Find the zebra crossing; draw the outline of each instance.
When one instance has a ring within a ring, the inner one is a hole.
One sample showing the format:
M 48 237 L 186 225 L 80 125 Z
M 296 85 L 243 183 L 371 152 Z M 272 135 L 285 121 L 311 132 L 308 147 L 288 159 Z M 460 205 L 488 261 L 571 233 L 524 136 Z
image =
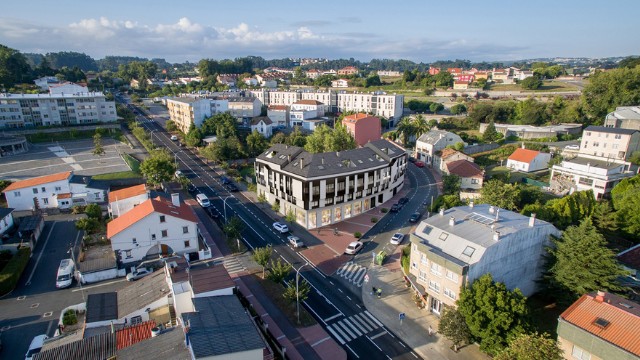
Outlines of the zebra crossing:
M 337 275 L 354 284 L 355 286 L 359 287 L 363 286 L 364 278 L 367 272 L 367 268 L 350 261 L 346 263 L 341 267 L 337 270 L 336 275 Z
M 377 329 L 383 327 L 381 323 L 367 311 L 365 311 L 342 319 L 338 321 L 328 324 L 327 328 L 332 335 L 343 345 L 357 338 L 365 335 Z

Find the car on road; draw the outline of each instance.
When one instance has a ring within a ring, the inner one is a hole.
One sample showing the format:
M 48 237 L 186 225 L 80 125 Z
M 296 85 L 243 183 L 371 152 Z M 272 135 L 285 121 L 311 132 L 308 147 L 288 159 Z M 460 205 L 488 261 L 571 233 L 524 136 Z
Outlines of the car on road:
M 419 212 L 415 212 L 410 216 L 409 220 L 410 222 L 415 223 L 420 219 L 421 215 Z
M 415 166 L 422 168 L 425 166 L 424 162 L 422 161 L 416 161 L 414 162 Z
M 273 224 L 273 228 L 277 230 L 278 232 L 283 233 L 288 233 L 289 231 L 288 225 L 280 222 L 276 222 L 274 223 Z
M 35 354 L 39 353 L 43 347 L 44 343 L 48 338 L 49 337 L 45 334 L 44 334 L 34 337 L 30 344 L 27 352 L 25 355 L 25 360 L 31 360 Z
M 206 208 L 210 206 L 211 204 L 208 198 L 205 194 L 200 193 L 196 195 L 196 199 L 199 204 L 204 208 Z
M 394 245 L 399 245 L 403 240 L 405 235 L 401 233 L 394 233 L 389 242 Z
M 349 244 L 345 250 L 345 254 L 354 255 L 362 249 L 363 245 L 363 243 L 359 241 L 354 241 Z
M 187 189 L 190 194 L 193 194 L 198 192 L 198 188 L 193 184 L 192 183 L 188 185 Z
M 224 176 L 223 176 L 220 178 L 223 185 L 231 184 L 232 183 L 231 179 L 228 178 Z
M 56 284 L 56 288 L 65 288 L 71 286 L 73 279 L 73 273 L 75 269 L 75 264 L 73 260 L 69 258 L 70 259 L 65 259 L 61 260 L 59 267 L 57 271 Z
M 580 145 L 574 144 L 573 145 L 569 145 L 565 146 L 565 149 L 570 150 L 580 150 Z
M 400 208 L 400 206 L 396 203 L 392 205 L 390 209 L 390 212 L 398 212 Z
M 214 219 L 218 219 L 220 215 L 218 211 L 213 207 L 209 207 L 205 209 L 207 210 L 206 211 L 209 216 Z
M 127 275 L 126 278 L 127 281 L 134 281 L 139 279 L 152 273 L 151 269 L 145 268 L 139 268 L 141 269 L 136 269 Z
M 299 248 L 304 246 L 304 244 L 300 238 L 296 236 L 291 235 L 287 237 L 287 239 L 288 243 L 294 248 Z
M 180 170 L 176 170 L 174 175 L 176 175 L 174 176 L 178 179 L 184 176 L 184 175 Z
M 237 186 L 232 183 L 230 183 L 225 186 L 228 191 L 231 192 L 236 192 L 240 190 L 237 187 Z
M 398 203 L 401 205 L 405 205 L 409 200 L 407 197 L 403 197 L 399 199 Z
M 176 135 L 171 135 L 170 139 L 173 141 L 177 141 L 178 140 L 178 136 Z

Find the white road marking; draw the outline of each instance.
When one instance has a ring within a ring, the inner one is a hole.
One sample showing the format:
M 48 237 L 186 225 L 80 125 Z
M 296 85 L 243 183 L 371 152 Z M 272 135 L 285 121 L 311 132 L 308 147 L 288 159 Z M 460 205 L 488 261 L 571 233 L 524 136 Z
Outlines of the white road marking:
M 34 275 L 41 258 L 43 254 L 47 244 L 50 238 L 50 236 L 56 224 L 56 222 L 54 222 L 50 229 L 50 230 L 44 243 L 40 253 L 37 258 L 36 263 L 32 271 L 32 272 L 28 278 L 26 284 L 30 284 L 31 280 Z
M 358 358 L 360 358 L 358 354 L 346 344 L 344 345 Z
M 75 292 L 86 290 L 103 286 L 114 284 L 120 282 L 126 281 L 126 279 L 122 278 L 124 279 L 121 279 L 104 283 L 99 284 L 90 286 L 84 286 L 81 288 L 77 288 L 70 291 Z
M 387 330 L 383 331 L 373 336 L 369 337 L 370 340 L 376 339 L 377 338 L 383 336 L 389 332 L 385 331 Z
M 369 313 L 366 309 L 364 313 L 366 313 L 369 317 L 372 320 L 381 327 L 384 325 L 379 321 L 370 313 Z
M 338 317 L 342 316 L 342 314 L 338 314 L 334 315 L 326 319 L 323 320 L 326 322 L 330 321 Z

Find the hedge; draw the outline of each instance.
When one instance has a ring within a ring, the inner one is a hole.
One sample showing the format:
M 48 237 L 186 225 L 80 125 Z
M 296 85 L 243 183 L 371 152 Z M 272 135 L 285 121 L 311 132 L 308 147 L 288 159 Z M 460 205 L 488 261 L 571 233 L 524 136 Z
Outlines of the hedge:
M 0 296 L 4 295 L 10 292 L 15 288 L 22 273 L 26 267 L 30 259 L 31 249 L 28 247 L 24 247 L 19 249 L 16 255 L 11 259 L 0 273 Z

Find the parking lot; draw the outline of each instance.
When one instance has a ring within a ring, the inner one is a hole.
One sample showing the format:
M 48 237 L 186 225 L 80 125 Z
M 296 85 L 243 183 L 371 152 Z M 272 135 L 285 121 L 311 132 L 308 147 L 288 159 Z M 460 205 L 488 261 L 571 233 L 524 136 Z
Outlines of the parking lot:
M 14 181 L 68 171 L 72 171 L 79 175 L 93 175 L 130 170 L 120 154 L 131 150 L 128 146 L 109 138 L 103 138 L 102 143 L 105 153 L 100 156 L 92 154 L 94 148 L 93 139 L 78 140 L 65 142 L 31 144 L 30 150 L 26 153 L 13 156 L 9 156 L 0 158 L 0 179 Z

